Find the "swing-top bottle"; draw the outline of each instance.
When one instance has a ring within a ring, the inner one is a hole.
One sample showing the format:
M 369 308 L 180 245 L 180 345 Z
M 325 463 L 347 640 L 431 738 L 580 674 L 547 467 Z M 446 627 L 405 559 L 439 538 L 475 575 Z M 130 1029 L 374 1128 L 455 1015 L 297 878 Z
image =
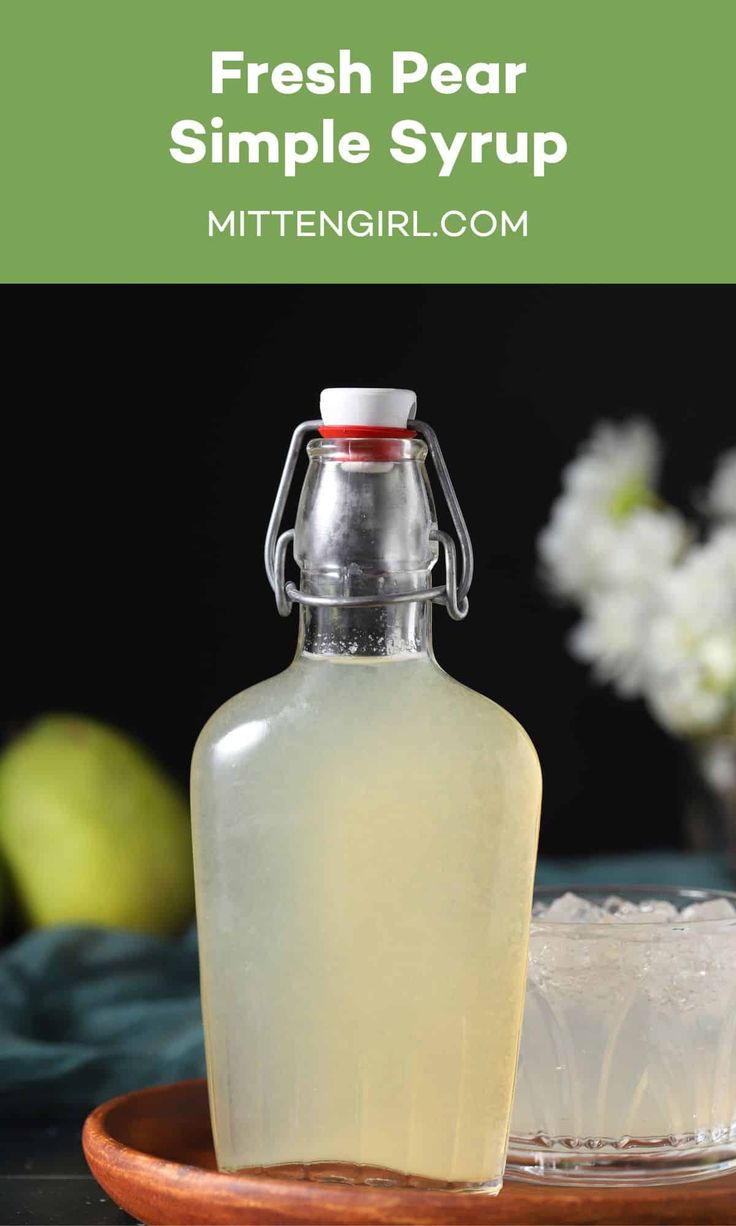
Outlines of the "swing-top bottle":
M 500 706 L 449 677 L 434 659 L 431 640 L 432 604 L 439 603 L 458 621 L 466 614 L 473 559 L 467 530 L 433 430 L 414 418 L 415 396 L 404 389 L 354 389 L 323 391 L 322 418 L 296 430 L 266 540 L 266 568 L 282 615 L 298 604 L 300 622 L 295 660 L 284 672 L 233 697 L 207 722 L 194 751 L 192 786 L 198 924 L 211 1112 L 218 1164 L 224 1171 L 273 1169 L 296 1177 L 496 1192 L 501 1184 L 521 1025 L 541 786 L 538 758 L 522 726 Z M 294 530 L 278 532 L 292 477 L 308 433 L 314 432 Z M 460 567 L 451 535 L 439 529 L 426 468 L 429 447 L 459 540 Z M 298 586 L 286 579 L 289 549 L 301 572 Z M 434 582 L 432 572 L 442 553 L 444 582 Z

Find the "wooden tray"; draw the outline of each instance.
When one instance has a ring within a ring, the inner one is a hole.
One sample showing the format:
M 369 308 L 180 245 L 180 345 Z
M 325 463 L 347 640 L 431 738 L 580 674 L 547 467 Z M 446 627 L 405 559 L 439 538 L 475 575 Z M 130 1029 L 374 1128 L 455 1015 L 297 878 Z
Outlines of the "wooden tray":
M 109 1101 L 89 1115 L 83 1131 L 84 1150 L 89 1166 L 103 1188 L 119 1206 L 149 1226 L 232 1226 L 252 1223 L 331 1224 L 406 1224 L 410 1226 L 503 1224 L 582 1224 L 687 1226 L 691 1224 L 736 1225 L 736 1175 L 731 1175 L 680 1186 L 631 1189 L 546 1188 L 522 1183 L 507 1183 L 498 1197 L 398 1189 L 357 1188 L 300 1181 L 221 1174 L 215 1168 L 205 1081 L 198 1080 L 141 1091 Z

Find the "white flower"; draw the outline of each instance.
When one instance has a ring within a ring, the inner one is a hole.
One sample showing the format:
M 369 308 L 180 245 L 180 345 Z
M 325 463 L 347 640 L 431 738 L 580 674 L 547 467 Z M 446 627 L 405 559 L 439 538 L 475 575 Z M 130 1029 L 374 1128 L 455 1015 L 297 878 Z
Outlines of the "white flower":
M 576 458 L 563 472 L 563 491 L 552 507 L 550 520 L 538 539 L 538 549 L 548 583 L 557 594 L 583 602 L 595 593 L 613 586 L 648 584 L 680 555 L 688 538 L 684 521 L 672 510 L 657 510 L 656 484 L 659 468 L 659 444 L 653 429 L 646 422 L 632 421 L 620 424 L 601 423 Z
M 563 489 L 539 538 L 539 552 L 550 588 L 581 605 L 582 618 L 569 637 L 572 654 L 590 664 L 598 680 L 612 684 L 621 696 L 643 695 L 656 718 L 673 733 L 685 735 L 736 736 L 736 450 L 724 453 L 717 466 L 708 496 L 708 511 L 723 524 L 705 545 L 692 546 L 692 534 L 682 516 L 660 503 L 655 489 L 659 470 L 659 443 L 651 426 L 634 420 L 620 425 L 602 423 L 563 474 Z
M 653 492 L 659 476 L 661 457 L 659 442 L 655 432 L 648 422 L 635 419 L 623 423 L 600 422 L 595 428 L 591 437 L 581 448 L 577 457 L 567 465 L 562 474 L 563 491 L 583 499 L 591 506 L 602 512 L 616 514 L 621 499 L 629 490 Z
M 736 740 L 729 736 L 709 738 L 701 748 L 700 763 L 704 777 L 711 788 L 717 793 L 736 793 Z
M 715 519 L 736 520 L 736 448 L 722 454 L 717 461 L 713 477 L 708 491 L 706 505 L 708 511 Z
M 688 542 L 688 531 L 683 519 L 673 510 L 655 510 L 646 506 L 632 511 L 624 520 L 610 524 L 606 542 L 606 554 L 599 557 L 599 581 L 602 588 L 635 588 L 648 587 L 681 556 Z
M 649 618 L 642 646 L 644 677 L 643 688 L 650 707 L 663 725 L 675 733 L 695 735 L 714 731 L 733 715 L 736 704 L 736 530 L 735 526 L 719 530 L 708 543 L 693 549 L 682 563 L 660 579 L 656 588 L 656 602 Z
M 651 614 L 651 593 L 642 587 L 631 590 L 613 589 L 593 595 L 587 603 L 584 616 L 571 633 L 569 640 L 570 650 L 575 657 L 592 665 L 595 678 L 601 682 L 611 683 L 622 697 L 634 697 L 641 693 L 644 670 L 642 648 L 648 618 Z

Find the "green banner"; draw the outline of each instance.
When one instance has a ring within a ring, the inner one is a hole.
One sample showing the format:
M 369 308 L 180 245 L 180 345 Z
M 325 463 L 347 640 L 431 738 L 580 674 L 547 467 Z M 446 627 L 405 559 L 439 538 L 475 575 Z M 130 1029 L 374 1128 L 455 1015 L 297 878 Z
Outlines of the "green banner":
M 252 282 L 734 281 L 736 246 L 733 240 L 736 0 L 453 0 L 452 4 L 268 0 L 3 0 L 0 22 L 3 102 L 3 186 L 0 198 L 0 278 L 5 281 Z

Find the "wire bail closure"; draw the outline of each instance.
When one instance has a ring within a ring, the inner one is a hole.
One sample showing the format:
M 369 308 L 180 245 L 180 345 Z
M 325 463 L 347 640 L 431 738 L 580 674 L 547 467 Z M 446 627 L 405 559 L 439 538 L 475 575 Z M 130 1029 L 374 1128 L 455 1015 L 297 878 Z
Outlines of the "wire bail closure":
M 469 609 L 468 593 L 473 577 L 473 550 L 467 526 L 435 431 L 429 424 L 417 419 L 409 419 L 407 428 L 414 430 L 426 443 L 447 504 L 459 544 L 461 571 L 458 580 L 456 544 L 450 534 L 437 528 L 430 531 L 430 538 L 439 542 L 443 549 L 445 569 L 445 583 L 422 590 L 391 594 L 348 597 L 317 596 L 304 593 L 291 581 L 286 581 L 286 559 L 289 546 L 293 546 L 294 528 L 280 532 L 283 516 L 297 465 L 306 436 L 319 431 L 322 419 L 313 419 L 300 424 L 293 433 L 272 510 L 265 540 L 264 559 L 266 573 L 275 597 L 279 615 L 287 617 L 295 603 L 311 606 L 356 608 L 422 601 L 430 601 L 443 605 L 452 619 L 458 621 L 464 619 Z

